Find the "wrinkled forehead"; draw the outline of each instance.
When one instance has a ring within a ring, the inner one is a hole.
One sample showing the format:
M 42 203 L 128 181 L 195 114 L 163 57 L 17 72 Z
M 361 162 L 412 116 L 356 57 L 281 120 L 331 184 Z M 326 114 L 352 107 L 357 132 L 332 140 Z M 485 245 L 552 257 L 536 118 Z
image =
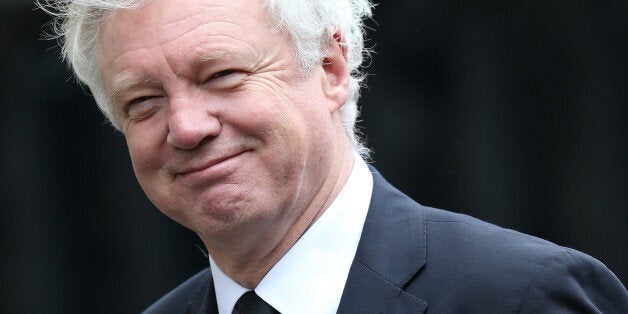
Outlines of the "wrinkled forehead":
M 161 45 L 180 44 L 182 36 L 194 37 L 190 34 L 202 34 L 206 36 L 219 35 L 223 33 L 238 36 L 240 40 L 247 41 L 254 31 L 265 27 L 272 28 L 267 10 L 262 0 L 148 0 L 140 7 L 133 9 L 118 9 L 107 14 L 100 26 L 98 42 L 99 59 L 104 55 L 115 56 L 130 50 L 139 49 L 148 45 L 156 46 Z M 189 38 L 190 41 L 198 38 Z
M 268 10 L 264 0 L 139 0 L 121 9 L 106 10 L 100 25 L 101 30 L 111 28 L 112 24 L 119 24 L 123 21 L 131 27 L 151 27 L 157 30 L 169 29 L 180 25 L 204 23 L 215 21 L 219 24 L 221 20 L 226 20 L 233 16 L 239 16 L 243 26 L 247 21 L 251 21 L 252 26 L 262 20 L 269 22 Z M 133 32 L 134 28 L 128 28 L 127 32 Z

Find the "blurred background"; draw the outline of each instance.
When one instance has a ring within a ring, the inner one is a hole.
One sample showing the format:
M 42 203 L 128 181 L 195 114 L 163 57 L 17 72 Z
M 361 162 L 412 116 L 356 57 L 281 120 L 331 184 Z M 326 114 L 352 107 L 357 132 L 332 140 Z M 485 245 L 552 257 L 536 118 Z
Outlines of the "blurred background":
M 375 166 L 394 184 L 420 203 L 467 214 L 583 251 L 603 261 L 625 284 L 628 279 L 627 133 L 625 124 L 628 104 L 628 1 L 582 0 L 458 0 L 406 0 L 381 3 L 375 10 L 367 45 L 375 49 L 363 98 L 362 128 L 372 149 Z M 0 4 L 0 139 L 1 148 L 0 171 L 1 193 L 0 228 L 0 313 L 136 313 L 207 264 L 195 235 L 166 218 L 147 200 L 135 180 L 122 136 L 107 125 L 86 91 L 75 84 L 75 80 L 60 61 L 55 42 L 41 40 L 48 18 L 29 1 L 3 0 Z

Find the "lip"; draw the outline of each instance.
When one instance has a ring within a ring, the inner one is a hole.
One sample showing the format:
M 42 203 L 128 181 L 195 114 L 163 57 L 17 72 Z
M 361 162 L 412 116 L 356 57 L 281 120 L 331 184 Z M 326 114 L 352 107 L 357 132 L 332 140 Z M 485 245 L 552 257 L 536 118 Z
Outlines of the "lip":
M 190 167 L 176 173 L 174 177 L 181 179 L 188 185 L 195 185 L 207 181 L 213 181 L 228 174 L 237 167 L 229 167 L 232 161 L 243 154 L 248 151 L 242 151 L 234 154 L 212 159 L 199 166 Z

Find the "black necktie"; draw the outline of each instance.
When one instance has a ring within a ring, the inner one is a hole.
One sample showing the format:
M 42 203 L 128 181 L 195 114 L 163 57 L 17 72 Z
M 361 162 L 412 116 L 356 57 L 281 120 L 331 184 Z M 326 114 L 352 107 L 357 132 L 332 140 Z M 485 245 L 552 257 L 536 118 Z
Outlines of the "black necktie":
M 281 314 L 262 299 L 253 291 L 248 291 L 239 298 L 235 305 L 232 313 L 235 314 Z

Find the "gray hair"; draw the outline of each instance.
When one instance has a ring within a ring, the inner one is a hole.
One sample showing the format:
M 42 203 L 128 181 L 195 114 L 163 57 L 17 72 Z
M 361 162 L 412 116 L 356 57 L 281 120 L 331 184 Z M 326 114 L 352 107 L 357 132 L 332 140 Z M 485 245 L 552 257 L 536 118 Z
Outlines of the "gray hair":
M 333 33 L 338 30 L 342 35 L 343 44 L 346 49 L 348 69 L 350 73 L 349 84 L 349 98 L 340 110 L 343 125 L 355 151 L 366 156 L 369 150 L 360 142 L 359 132 L 355 126 L 359 111 L 357 105 L 361 83 L 364 77 L 359 70 L 368 51 L 364 46 L 364 28 L 363 19 L 371 17 L 373 4 L 368 0 L 264 0 L 271 18 L 277 23 L 278 29 L 288 35 L 291 40 L 304 72 L 307 73 L 323 59 Z M 61 40 L 62 56 L 70 65 L 78 79 L 89 87 L 98 106 L 114 127 L 120 130 L 120 126 L 114 117 L 110 97 L 105 89 L 97 62 L 97 40 L 101 21 L 114 10 L 140 8 L 147 0 L 40 0 L 39 5 L 42 9 L 55 17 L 52 28 L 54 37 Z

